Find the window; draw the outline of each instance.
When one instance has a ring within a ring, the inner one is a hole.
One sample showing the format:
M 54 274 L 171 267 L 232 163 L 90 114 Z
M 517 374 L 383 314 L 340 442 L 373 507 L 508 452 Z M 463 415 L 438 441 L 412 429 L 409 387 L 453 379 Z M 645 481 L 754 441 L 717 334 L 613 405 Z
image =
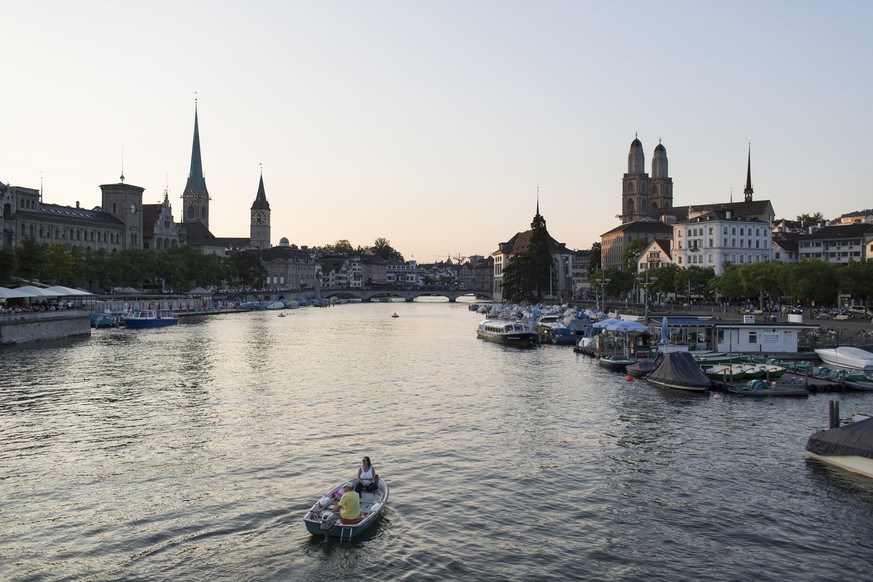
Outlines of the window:
M 749 334 L 749 343 L 752 344 L 757 343 L 757 331 L 750 331 Z

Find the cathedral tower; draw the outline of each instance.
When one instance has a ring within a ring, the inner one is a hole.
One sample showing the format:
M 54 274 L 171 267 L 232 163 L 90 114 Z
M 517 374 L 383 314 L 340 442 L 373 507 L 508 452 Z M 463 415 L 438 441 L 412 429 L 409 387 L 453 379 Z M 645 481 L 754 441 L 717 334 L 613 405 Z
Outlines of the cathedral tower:
M 753 189 L 751 183 L 750 157 L 750 143 L 749 145 L 749 149 L 747 167 L 747 176 L 746 185 L 744 191 L 744 202 L 748 203 L 753 201 Z
M 633 222 L 649 215 L 649 176 L 645 172 L 645 162 L 642 144 L 636 136 L 631 144 L 628 156 L 628 171 L 623 178 L 622 209 L 621 218 L 623 223 Z
M 659 210 L 665 208 L 673 207 L 673 184 L 668 171 L 668 162 L 666 149 L 659 139 L 659 144 L 655 147 L 652 163 L 652 177 L 650 181 L 650 215 L 657 215 Z
M 270 223 L 270 207 L 265 194 L 262 171 L 256 198 L 251 207 L 250 245 L 252 248 L 265 249 L 271 248 L 270 239 L 271 230 Z
M 197 104 L 195 100 L 195 120 L 190 171 L 188 179 L 182 195 L 183 207 L 183 223 L 202 223 L 208 231 L 209 225 L 209 202 L 210 198 L 206 187 L 201 158 Z

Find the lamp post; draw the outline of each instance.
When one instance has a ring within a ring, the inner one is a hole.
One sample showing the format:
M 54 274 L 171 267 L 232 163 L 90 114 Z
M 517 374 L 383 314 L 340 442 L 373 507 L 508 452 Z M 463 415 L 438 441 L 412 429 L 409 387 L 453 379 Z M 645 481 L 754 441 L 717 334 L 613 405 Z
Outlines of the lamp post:
M 605 272 L 601 268 L 601 276 L 600 283 L 601 293 L 598 297 L 599 303 L 598 310 L 602 310 L 602 308 L 605 308 L 605 284 L 612 280 L 604 277 Z

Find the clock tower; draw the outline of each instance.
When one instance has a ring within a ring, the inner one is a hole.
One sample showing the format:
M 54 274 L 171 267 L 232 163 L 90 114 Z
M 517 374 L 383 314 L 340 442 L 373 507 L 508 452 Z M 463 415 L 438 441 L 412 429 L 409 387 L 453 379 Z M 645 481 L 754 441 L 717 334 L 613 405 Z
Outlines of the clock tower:
M 268 249 L 271 247 L 270 240 L 271 231 L 270 222 L 270 207 L 265 194 L 262 170 L 256 199 L 251 207 L 250 243 L 251 248 L 262 249 Z
M 195 119 L 191 161 L 189 176 L 182 195 L 183 208 L 182 213 L 182 222 L 186 224 L 191 223 L 202 223 L 208 231 L 209 225 L 209 205 L 210 197 L 205 182 L 201 157 L 197 104 L 195 99 Z
M 144 188 L 124 183 L 124 176 L 122 175 L 118 184 L 105 184 L 100 186 L 102 193 L 102 209 L 125 224 L 123 239 L 120 243 L 122 249 L 143 248 L 142 234 L 143 230 L 142 203 Z

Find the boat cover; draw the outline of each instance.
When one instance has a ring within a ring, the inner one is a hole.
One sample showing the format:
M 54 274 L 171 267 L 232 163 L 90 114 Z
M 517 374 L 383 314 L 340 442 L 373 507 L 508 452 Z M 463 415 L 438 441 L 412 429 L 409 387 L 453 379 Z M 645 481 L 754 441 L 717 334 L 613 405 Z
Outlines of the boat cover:
M 669 352 L 664 354 L 660 363 L 647 377 L 650 381 L 661 382 L 671 385 L 708 388 L 711 384 L 709 378 L 703 373 L 692 354 L 688 352 Z
M 817 432 L 810 437 L 806 446 L 806 450 L 812 453 L 823 456 L 858 456 L 873 458 L 873 417 L 864 420 L 827 430 Z

